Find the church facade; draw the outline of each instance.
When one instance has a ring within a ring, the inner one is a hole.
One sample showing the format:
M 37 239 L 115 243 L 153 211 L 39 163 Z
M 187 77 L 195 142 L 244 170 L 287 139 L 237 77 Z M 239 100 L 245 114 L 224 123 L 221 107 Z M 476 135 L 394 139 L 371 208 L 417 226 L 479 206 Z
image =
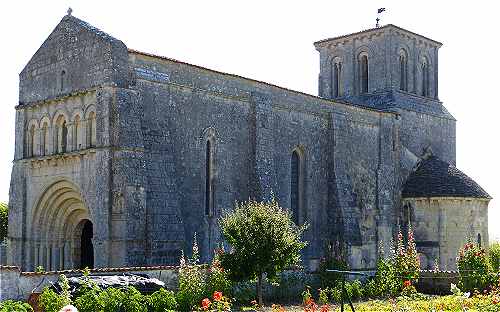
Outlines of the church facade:
M 214 250 L 222 241 L 216 221 L 222 212 L 249 198 L 268 200 L 274 196 L 282 206 L 290 210 L 295 222 L 311 224 L 304 237 L 310 243 L 303 253 L 303 263 L 314 269 L 320 259 L 332 253 L 342 254 L 353 268 L 374 268 L 381 246 L 388 252 L 391 240 L 398 232 L 412 223 L 424 269 L 438 261 L 442 268 L 453 269 L 457 246 L 471 238 L 486 246 L 488 241 L 487 209 L 490 196 L 473 181 L 455 168 L 456 122 L 438 98 L 438 53 L 441 43 L 392 25 L 316 42 L 320 57 L 319 97 L 270 84 L 130 49 L 121 41 L 68 14 L 61 21 L 21 72 L 19 103 L 16 107 L 16 143 L 9 202 L 9 262 L 29 271 L 41 266 L 50 271 L 77 267 L 107 267 L 176 264 L 183 250 L 188 251 L 196 234 L 203 260 L 210 259 Z

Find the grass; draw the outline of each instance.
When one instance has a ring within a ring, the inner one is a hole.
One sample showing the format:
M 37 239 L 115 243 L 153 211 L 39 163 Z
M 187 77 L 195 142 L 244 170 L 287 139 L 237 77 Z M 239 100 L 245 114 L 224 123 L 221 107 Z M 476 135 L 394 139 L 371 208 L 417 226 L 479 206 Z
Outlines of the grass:
M 399 297 L 395 299 L 375 300 L 369 300 L 355 303 L 354 305 L 356 312 L 411 312 L 415 311 L 430 312 L 439 312 L 443 311 L 464 312 L 462 311 L 471 312 L 476 311 L 480 312 L 495 311 L 500 311 L 500 298 L 496 295 L 476 295 L 469 298 L 462 296 L 448 295 L 450 296 L 430 296 L 421 294 L 417 294 L 412 297 Z M 305 311 L 304 306 L 294 305 L 287 305 L 280 311 L 293 312 Z M 328 312 L 336 312 L 340 311 L 340 306 L 330 304 Z M 274 309 L 270 306 L 266 306 L 260 311 L 274 311 L 279 312 L 279 309 Z M 344 311 L 351 311 L 349 306 L 345 304 Z M 321 312 L 321 308 L 319 305 L 315 311 Z

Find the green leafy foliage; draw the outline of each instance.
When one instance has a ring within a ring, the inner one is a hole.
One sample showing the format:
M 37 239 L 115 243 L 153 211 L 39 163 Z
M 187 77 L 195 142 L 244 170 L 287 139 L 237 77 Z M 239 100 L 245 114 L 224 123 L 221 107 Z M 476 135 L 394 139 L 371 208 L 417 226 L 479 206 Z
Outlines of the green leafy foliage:
M 0 242 L 1 242 L 7 237 L 8 233 L 8 205 L 5 203 L 0 203 Z
M 343 260 L 332 257 L 329 257 L 324 259 L 320 262 L 318 270 L 321 286 L 323 288 L 328 288 L 335 287 L 342 279 L 342 274 L 338 273 L 329 272 L 325 271 L 330 269 L 341 270 L 349 270 L 347 263 Z
M 148 298 L 149 312 L 158 312 L 173 311 L 177 310 L 177 303 L 174 292 L 166 290 L 162 288 L 149 296 Z
M 230 296 L 232 289 L 232 283 L 228 276 L 228 272 L 222 267 L 219 259 L 223 251 L 219 250 L 215 255 L 211 265 L 199 265 L 199 252 L 195 235 L 193 246 L 192 257 L 187 259 L 182 254 L 179 272 L 179 288 L 176 297 L 178 308 L 182 311 L 190 311 L 198 307 L 202 299 L 209 297 L 215 292 L 222 292 Z
M 484 249 L 471 242 L 467 243 L 459 250 L 457 258 L 457 266 L 459 273 L 459 288 L 464 291 L 472 291 L 476 289 L 481 291 L 487 288 L 493 281 L 493 277 L 489 260 Z
M 62 290 L 61 294 L 57 294 L 53 289 L 49 287 L 45 287 L 39 299 L 39 304 L 43 311 L 48 312 L 59 312 L 61 308 L 72 303 L 72 302 L 69 290 L 69 284 L 67 279 L 65 275 L 59 275 L 59 284 Z
M 259 202 L 252 200 L 235 205 L 235 210 L 226 213 L 219 221 L 222 234 L 225 240 L 231 245 L 232 249 L 230 253 L 221 254 L 221 262 L 223 267 L 229 270 L 229 276 L 233 281 L 252 280 L 257 279 L 257 285 L 259 304 L 262 304 L 262 281 L 264 273 L 270 281 L 276 279 L 277 273 L 300 262 L 300 251 L 306 246 L 306 242 L 301 241 L 302 234 L 307 227 L 306 225 L 298 226 L 293 222 L 289 212 L 279 206 L 275 200 L 268 202 Z
M 492 270 L 495 272 L 499 272 L 500 270 L 500 242 L 495 242 L 491 244 L 490 243 L 488 255 Z
M 0 302 L 0 312 L 31 312 L 33 311 L 32 307 L 28 304 L 20 301 L 7 300 L 5 301 Z

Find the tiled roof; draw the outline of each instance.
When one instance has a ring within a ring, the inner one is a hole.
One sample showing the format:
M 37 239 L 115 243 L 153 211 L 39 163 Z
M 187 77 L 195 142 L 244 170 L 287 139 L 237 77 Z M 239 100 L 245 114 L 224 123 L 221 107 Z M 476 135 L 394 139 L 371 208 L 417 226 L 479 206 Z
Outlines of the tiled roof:
M 199 69 L 209 71 L 214 73 L 236 78 L 242 79 L 276 88 L 286 91 L 291 92 L 331 103 L 335 103 L 347 105 L 361 108 L 379 112 L 388 113 L 394 113 L 394 112 L 379 108 L 375 107 L 371 107 L 357 103 L 352 102 L 340 99 L 329 99 L 307 93 L 290 89 L 270 83 L 242 76 L 235 74 L 224 72 L 193 64 L 167 57 L 145 52 L 140 51 L 128 48 L 129 53 L 134 54 L 170 61 L 176 63 L 185 65 Z M 135 69 L 137 73 L 137 71 L 142 71 L 142 74 L 146 74 L 143 69 Z M 152 81 L 157 81 L 162 80 L 156 77 Z
M 404 186 L 402 194 L 403 198 L 417 198 L 440 197 L 479 198 L 492 199 L 478 184 L 465 174 L 449 163 L 445 162 L 434 156 L 430 157 L 421 161 L 415 171 L 411 173 L 407 181 Z

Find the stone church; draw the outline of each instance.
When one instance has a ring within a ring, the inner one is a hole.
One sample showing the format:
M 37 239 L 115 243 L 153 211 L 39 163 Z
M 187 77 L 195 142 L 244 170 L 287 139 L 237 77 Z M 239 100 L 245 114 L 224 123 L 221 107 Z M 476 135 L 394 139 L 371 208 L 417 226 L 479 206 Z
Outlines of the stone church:
M 216 221 L 222 212 L 249 198 L 268 200 L 273 196 L 291 212 L 295 222 L 311 224 L 304 237 L 310 243 L 303 253 L 303 263 L 311 268 L 331 252 L 341 253 L 353 268 L 374 268 L 381 245 L 387 253 L 392 237 L 412 224 L 423 268 L 431 268 L 436 260 L 442 268 L 454 269 L 457 249 L 467 238 L 486 246 L 488 242 L 488 203 L 491 198 L 480 186 L 456 168 L 456 121 L 438 98 L 438 51 L 442 43 L 393 25 L 389 25 L 315 42 L 314 46 L 319 53 L 319 95 L 315 96 L 232 74 L 224 73 L 172 59 L 130 49 L 121 41 L 69 14 L 60 22 L 21 72 L 19 102 L 16 108 L 15 151 L 10 191 L 9 232 L 9 262 L 30 271 L 41 265 L 47 270 L 87 267 L 145 266 L 177 263 L 182 250 L 188 251 L 196 233 L 203 260 L 208 260 L 222 240 Z

